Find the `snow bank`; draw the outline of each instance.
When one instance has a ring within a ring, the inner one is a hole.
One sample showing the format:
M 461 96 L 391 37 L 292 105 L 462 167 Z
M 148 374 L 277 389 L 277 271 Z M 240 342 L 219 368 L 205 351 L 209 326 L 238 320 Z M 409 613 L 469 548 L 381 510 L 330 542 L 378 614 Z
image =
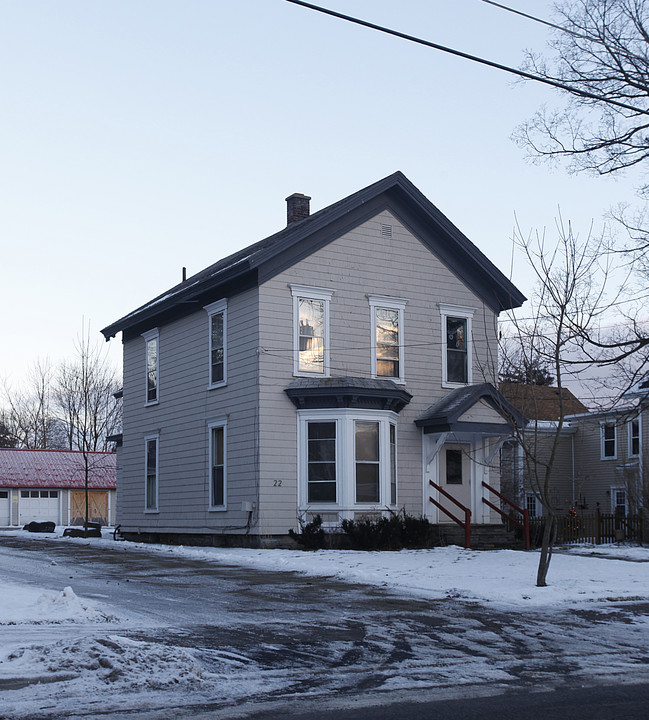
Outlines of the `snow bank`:
M 90 601 L 80 599 L 69 586 L 59 592 L 46 590 L 36 587 L 2 582 L 2 603 L 0 603 L 0 625 L 35 624 L 88 623 L 106 622 L 114 620 L 113 616 L 104 613 L 92 605 Z

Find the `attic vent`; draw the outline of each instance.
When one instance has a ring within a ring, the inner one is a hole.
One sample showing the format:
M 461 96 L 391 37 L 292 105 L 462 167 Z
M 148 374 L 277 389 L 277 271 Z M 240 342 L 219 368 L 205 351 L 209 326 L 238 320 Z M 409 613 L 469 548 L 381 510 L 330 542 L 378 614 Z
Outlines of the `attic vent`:
M 393 234 L 393 230 L 392 225 L 385 224 L 381 224 L 381 236 L 385 238 L 392 238 Z

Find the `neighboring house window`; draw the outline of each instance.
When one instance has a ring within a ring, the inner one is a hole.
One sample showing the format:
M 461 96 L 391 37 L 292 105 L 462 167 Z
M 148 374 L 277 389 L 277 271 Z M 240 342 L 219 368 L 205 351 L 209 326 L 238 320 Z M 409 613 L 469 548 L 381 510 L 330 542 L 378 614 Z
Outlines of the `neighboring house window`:
M 459 306 L 440 304 L 440 309 L 443 335 L 442 374 L 443 385 L 457 385 L 468 384 L 472 382 L 472 350 L 471 346 L 473 309 Z
M 324 504 L 347 508 L 371 505 L 383 507 L 397 504 L 397 447 L 396 416 L 392 413 L 352 410 L 307 410 L 298 412 L 298 432 L 300 447 L 300 506 Z
M 640 453 L 640 418 L 636 418 L 629 421 L 627 426 L 628 436 L 628 454 L 632 457 L 637 457 Z
M 210 508 L 222 510 L 226 509 L 226 430 L 225 420 L 212 422 L 209 425 L 210 440 L 209 445 L 210 461 L 209 465 L 210 469 Z
M 601 459 L 614 459 L 617 457 L 616 446 L 616 424 L 613 422 L 606 422 L 601 425 Z
M 628 514 L 627 495 L 625 488 L 613 487 L 611 489 L 611 502 L 612 506 L 611 511 L 618 516 L 625 516 Z
M 526 496 L 526 508 L 528 511 L 530 517 L 538 517 L 540 514 L 538 508 L 538 500 L 536 496 L 532 493 L 528 493 Z
M 145 437 L 145 511 L 158 511 L 158 436 Z
M 404 381 L 404 333 L 403 322 L 404 310 L 407 300 L 375 295 L 367 295 L 370 305 L 372 328 L 372 377 L 383 377 Z
M 220 387 L 226 384 L 227 379 L 227 302 L 224 298 L 203 308 L 208 312 L 209 332 L 209 388 Z
M 318 375 L 327 376 L 329 372 L 329 304 L 333 291 L 325 289 L 294 285 L 290 285 L 294 306 L 294 342 L 295 352 L 294 375 Z
M 153 404 L 158 402 L 159 358 L 159 333 L 157 328 L 141 335 L 145 341 L 145 363 L 146 399 L 145 404 Z

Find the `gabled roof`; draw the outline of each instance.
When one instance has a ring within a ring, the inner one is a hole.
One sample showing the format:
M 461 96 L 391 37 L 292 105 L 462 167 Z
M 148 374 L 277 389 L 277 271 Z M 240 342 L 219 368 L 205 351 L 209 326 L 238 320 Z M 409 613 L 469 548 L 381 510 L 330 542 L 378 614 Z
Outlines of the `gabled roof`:
M 552 386 L 529 385 L 521 383 L 503 382 L 498 387 L 507 400 L 529 419 L 540 421 L 557 421 L 560 415 L 559 396 L 559 388 Z M 564 410 L 564 416 L 577 414 L 588 413 L 588 409 L 568 388 L 562 387 Z
M 84 453 L 75 451 L 15 449 L 0 449 L 0 487 L 5 488 L 83 489 L 85 485 L 85 468 Z M 100 452 L 87 453 L 89 473 L 89 488 L 95 490 L 116 489 L 116 453 Z
M 522 426 L 526 420 L 521 413 L 504 398 L 492 384 L 488 383 L 477 384 L 454 389 L 434 405 L 428 408 L 415 422 L 418 427 L 422 427 L 425 433 L 448 432 L 475 432 L 500 434 L 510 431 L 513 426 Z M 467 422 L 460 419 L 466 413 L 480 401 L 484 401 L 496 411 L 503 419 L 503 423 L 473 422 Z
M 102 333 L 108 340 L 122 330 L 134 335 L 189 313 L 214 300 L 236 294 L 267 280 L 384 210 L 389 210 L 457 275 L 495 312 L 520 306 L 525 300 L 524 296 L 458 228 L 452 223 L 399 171 L 303 219 L 288 225 L 285 229 L 223 259 L 203 270 L 103 329 Z

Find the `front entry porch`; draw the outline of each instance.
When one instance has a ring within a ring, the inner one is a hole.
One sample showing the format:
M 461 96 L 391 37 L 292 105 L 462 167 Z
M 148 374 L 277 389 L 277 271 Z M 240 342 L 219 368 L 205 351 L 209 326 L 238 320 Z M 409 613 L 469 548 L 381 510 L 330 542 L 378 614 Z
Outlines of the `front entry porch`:
M 431 522 L 440 526 L 440 535 L 455 536 L 457 531 L 448 529 L 457 526 L 462 530 L 464 547 L 470 547 L 479 529 L 482 536 L 490 529 L 491 536 L 502 533 L 505 528 L 519 528 L 525 545 L 529 547 L 529 514 L 500 493 L 499 450 L 512 433 L 514 426 L 523 422 L 523 418 L 492 385 L 486 384 L 456 388 L 415 422 L 422 429 L 424 514 Z

